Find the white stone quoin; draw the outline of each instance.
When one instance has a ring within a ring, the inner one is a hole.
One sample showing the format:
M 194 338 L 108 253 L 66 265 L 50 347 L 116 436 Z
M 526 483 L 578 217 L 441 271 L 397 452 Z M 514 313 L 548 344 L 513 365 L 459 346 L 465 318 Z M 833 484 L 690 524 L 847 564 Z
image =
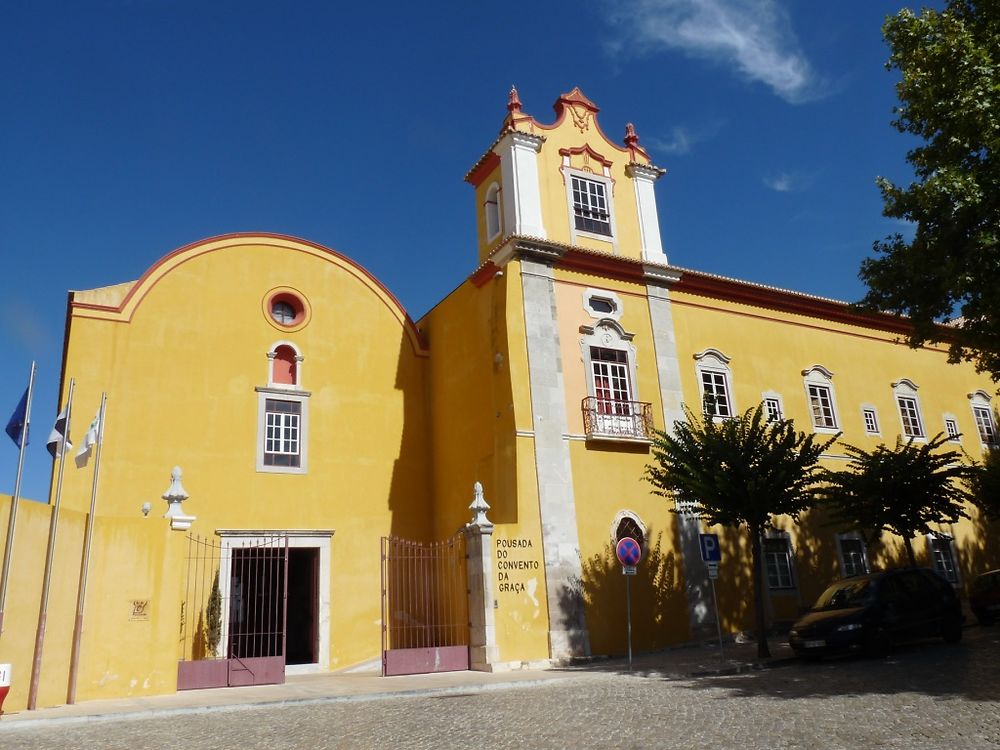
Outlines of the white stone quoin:
M 477 481 L 474 485 L 474 498 L 468 509 L 473 512 L 473 518 L 465 527 L 467 542 L 467 564 L 469 596 L 470 650 L 470 668 L 479 671 L 493 671 L 497 660 L 496 632 L 494 610 L 492 546 L 490 542 L 494 527 L 485 514 L 490 506 L 485 502 L 482 484 Z
M 543 238 L 547 238 L 542 215 L 537 159 L 537 155 L 544 141 L 543 137 L 510 130 L 493 149 L 500 158 L 503 183 L 503 212 L 504 234 L 515 234 Z

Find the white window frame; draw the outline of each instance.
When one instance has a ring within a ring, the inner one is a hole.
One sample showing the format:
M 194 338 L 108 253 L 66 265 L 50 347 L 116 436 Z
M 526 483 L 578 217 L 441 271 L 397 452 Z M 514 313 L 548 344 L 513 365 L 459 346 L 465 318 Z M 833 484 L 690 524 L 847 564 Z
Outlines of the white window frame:
M 785 411 L 782 397 L 779 393 L 772 391 L 766 391 L 761 394 L 761 400 L 764 407 L 764 415 L 767 422 L 775 421 L 770 418 L 770 407 L 769 402 L 775 404 L 777 408 L 777 420 L 785 419 Z
M 866 435 L 873 436 L 881 436 L 880 421 L 877 408 L 874 405 L 866 403 L 861 405 L 862 424 Z M 874 430 L 869 426 L 867 416 L 870 412 L 874 423 Z
M 582 294 L 583 308 L 588 315 L 596 320 L 609 319 L 620 322 L 623 311 L 623 305 L 620 296 L 612 291 L 604 289 L 592 288 L 587 287 Z M 606 312 L 595 310 L 591 302 L 596 299 L 607 302 L 612 307 L 612 311 Z
M 997 423 L 989 394 L 984 389 L 968 394 L 974 424 L 982 446 L 986 448 L 992 448 L 997 446 L 1000 439 L 997 428 Z M 993 440 L 988 442 L 985 438 L 981 416 L 985 418 L 993 433 Z
M 761 538 L 761 556 L 764 569 L 763 573 L 768 590 L 772 592 L 789 593 L 798 591 L 798 579 L 795 562 L 795 555 L 789 534 L 785 532 L 770 532 Z M 779 570 L 778 585 L 772 585 L 768 562 L 767 542 L 774 542 L 781 541 L 785 543 L 785 561 L 787 566 L 788 580 L 788 586 L 781 585 Z
M 484 212 L 486 242 L 491 243 L 500 235 L 503 227 L 501 198 L 501 190 L 499 184 L 494 180 L 487 189 L 483 206 Z
M 892 383 L 893 392 L 900 423 L 900 435 L 906 439 L 911 439 L 915 442 L 927 442 L 927 435 L 919 399 L 917 392 L 919 387 L 906 377 Z M 908 430 L 907 425 L 908 419 L 904 412 L 904 401 L 911 403 L 914 411 L 917 427 L 917 434 L 912 434 Z
M 699 391 L 699 413 L 705 416 L 711 416 L 714 422 L 735 417 L 738 413 L 733 393 L 732 382 L 731 358 L 727 356 L 717 349 L 709 348 L 694 355 L 696 362 L 696 374 Z M 722 385 L 727 401 L 728 414 L 719 414 L 717 403 L 715 413 L 710 415 L 706 410 L 706 399 L 704 378 L 707 373 L 713 376 L 720 376 Z
M 583 237 L 609 243 L 617 247 L 617 240 L 618 234 L 615 214 L 614 197 L 614 181 L 611 177 L 609 168 L 604 166 L 602 174 L 572 168 L 568 164 L 569 157 L 565 157 L 562 169 L 565 184 L 568 216 L 571 241 L 575 245 L 578 237 Z M 587 180 L 602 185 L 607 205 L 610 234 L 602 234 L 576 228 L 576 216 L 572 185 L 574 177 L 578 179 Z
M 954 538 L 945 534 L 926 534 L 928 554 L 930 559 L 930 567 L 941 575 L 951 584 L 957 588 L 961 586 L 962 580 L 961 572 L 958 563 L 958 557 Z M 947 549 L 952 567 L 952 577 L 949 576 L 945 567 L 940 565 L 935 547 L 938 543 Z
M 944 431 L 950 442 L 961 443 L 961 431 L 959 427 L 957 417 L 950 413 L 943 414 Z M 950 425 L 954 427 L 954 434 L 951 432 Z
M 820 364 L 815 364 L 810 367 L 802 370 L 803 384 L 810 418 L 814 432 L 825 434 L 836 434 L 840 432 L 840 426 L 841 422 L 837 405 L 836 393 L 833 383 L 833 373 Z M 816 416 L 810 391 L 811 386 L 825 389 L 829 397 L 833 426 L 817 424 Z
M 306 474 L 308 467 L 309 405 L 310 392 L 292 391 L 286 388 L 266 387 L 257 387 L 258 399 L 258 424 L 256 446 L 256 472 L 265 473 Z M 266 402 L 269 400 L 296 402 L 300 404 L 299 426 L 298 428 L 299 466 L 277 466 L 265 464 L 265 445 L 267 437 L 267 415 Z
M 580 339 L 581 354 L 585 367 L 588 395 L 597 398 L 597 384 L 595 378 L 592 348 L 610 350 L 622 352 L 625 357 L 625 370 L 627 377 L 627 402 L 640 402 L 636 366 L 636 349 L 633 343 L 634 334 L 628 333 L 615 319 L 604 318 L 596 322 L 594 326 L 581 326 L 579 330 L 583 334 Z M 631 428 L 635 423 L 636 417 L 629 406 L 627 414 L 596 414 L 598 432 L 602 434 L 606 432 L 612 435 L 619 433 L 622 428 Z M 624 402 L 616 399 L 620 403 Z
M 836 547 L 841 570 L 842 577 L 845 578 L 866 574 L 870 572 L 870 568 L 867 545 L 858 533 L 854 532 L 842 533 L 836 535 Z M 856 541 L 861 543 L 861 561 L 862 570 L 853 574 L 849 574 L 847 561 L 844 555 L 844 551 L 842 545 L 843 541 Z

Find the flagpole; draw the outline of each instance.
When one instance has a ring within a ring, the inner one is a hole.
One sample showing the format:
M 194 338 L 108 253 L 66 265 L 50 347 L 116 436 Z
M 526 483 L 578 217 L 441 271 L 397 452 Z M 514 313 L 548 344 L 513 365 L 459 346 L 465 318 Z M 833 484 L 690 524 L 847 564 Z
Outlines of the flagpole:
M 15 486 L 11 501 L 2 568 L 0 575 L 0 636 L 3 632 L 3 627 L 6 597 L 8 586 L 13 547 L 15 527 L 22 478 L 25 449 L 28 439 L 31 406 L 36 369 L 36 363 L 32 360 L 30 372 L 26 403 L 25 419 L 21 434 Z
M 51 516 L 41 598 L 40 604 L 27 706 L 27 710 L 35 710 L 37 706 L 37 697 L 39 685 L 49 592 L 55 547 L 58 518 L 70 427 L 73 396 L 75 385 L 75 379 L 70 379 L 66 411 L 66 420 L 60 442 L 60 457 L 55 498 Z
M 84 615 L 88 573 L 99 479 L 100 463 L 103 440 L 107 398 L 106 392 L 102 392 L 102 399 L 98 415 L 97 438 L 93 479 L 89 513 L 87 517 L 85 536 L 78 593 L 77 610 L 73 636 L 67 697 L 67 704 L 74 704 L 76 700 L 76 688 Z

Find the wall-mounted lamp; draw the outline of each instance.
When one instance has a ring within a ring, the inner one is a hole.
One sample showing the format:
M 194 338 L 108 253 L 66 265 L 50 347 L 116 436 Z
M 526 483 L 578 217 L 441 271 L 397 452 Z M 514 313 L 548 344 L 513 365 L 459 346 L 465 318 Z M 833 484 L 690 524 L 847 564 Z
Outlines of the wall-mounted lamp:
M 144 517 L 148 516 L 151 510 L 151 503 L 147 502 L 144 502 L 141 507 L 141 511 Z

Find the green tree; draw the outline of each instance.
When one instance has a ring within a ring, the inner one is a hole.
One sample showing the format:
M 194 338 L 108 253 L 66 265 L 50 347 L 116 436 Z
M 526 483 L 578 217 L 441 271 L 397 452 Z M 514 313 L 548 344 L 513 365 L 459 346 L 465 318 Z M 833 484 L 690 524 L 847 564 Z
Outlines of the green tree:
M 881 176 L 877 181 L 883 197 L 885 216 L 913 222 L 915 233 L 909 241 L 899 234 L 874 242 L 875 257 L 863 261 L 859 275 L 869 288 L 861 304 L 866 309 L 906 314 L 913 324 L 908 343 L 915 347 L 929 340 L 949 343 L 951 361 L 970 360 L 1000 381 L 1000 119 L 1000 4 L 992 0 L 948 0 L 943 12 L 924 8 L 918 15 L 906 8 L 887 18 L 881 31 L 891 50 L 887 68 L 901 73 L 896 87 L 899 101 L 892 124 L 900 131 L 917 137 L 922 142 L 907 154 L 917 179 L 904 188 Z M 946 327 L 937 324 L 947 319 L 953 324 Z
M 210 656 L 215 656 L 222 634 L 222 600 L 219 582 L 219 571 L 216 570 L 212 586 L 206 606 L 205 619 L 205 637 L 207 652 Z
M 800 513 L 811 505 L 819 471 L 818 461 L 821 454 L 836 438 L 820 441 L 817 436 L 796 432 L 791 420 L 766 421 L 761 405 L 735 418 L 720 421 L 686 411 L 686 420 L 674 422 L 672 434 L 655 431 L 652 453 L 653 463 L 646 466 L 645 479 L 653 485 L 654 493 L 682 503 L 696 503 L 699 514 L 708 525 L 719 525 L 746 530 L 752 552 L 752 567 L 758 656 L 769 657 L 764 610 L 764 582 L 762 576 L 762 534 L 773 525 L 774 516 L 786 515 L 797 521 Z
M 988 450 L 982 464 L 978 464 L 972 469 L 969 484 L 971 493 L 975 502 L 990 521 L 1000 521 L 1000 451 L 994 450 Z
M 885 530 L 902 537 L 910 565 L 917 565 L 911 539 L 919 535 L 935 533 L 937 524 L 957 522 L 961 518 L 968 518 L 963 504 L 972 497 L 967 486 L 972 470 L 957 450 L 940 450 L 949 438 L 942 433 L 929 441 L 917 444 L 912 438 L 905 443 L 897 439 L 894 449 L 881 444 L 871 451 L 848 445 L 843 446 L 851 459 L 846 469 L 825 472 L 826 485 L 823 491 L 832 522 L 844 530 L 854 530 L 863 534 L 870 543 L 876 541 Z

